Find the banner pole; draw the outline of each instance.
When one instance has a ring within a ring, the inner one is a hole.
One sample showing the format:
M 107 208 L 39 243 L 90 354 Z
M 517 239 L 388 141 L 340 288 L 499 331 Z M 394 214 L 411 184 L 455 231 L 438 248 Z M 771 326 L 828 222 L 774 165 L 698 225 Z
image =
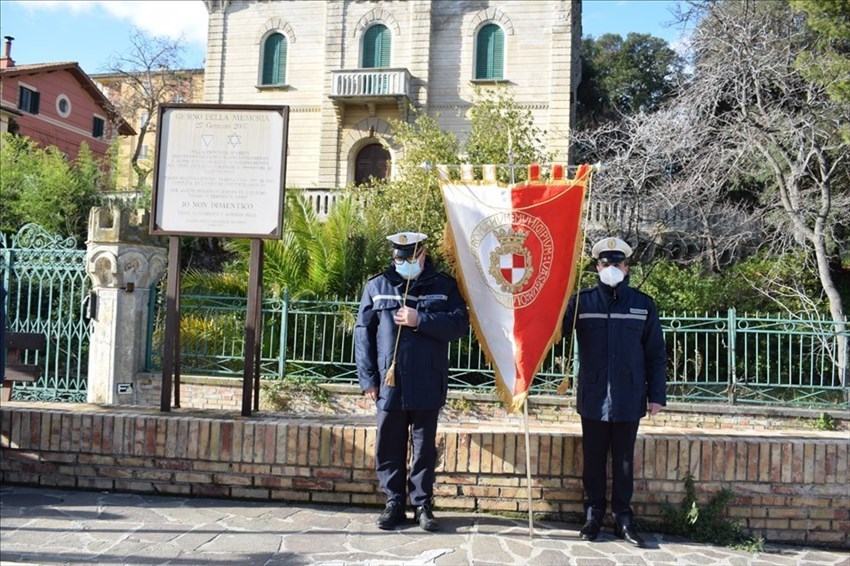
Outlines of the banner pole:
M 529 424 L 528 413 L 528 399 L 526 398 L 523 405 L 524 409 L 525 448 L 526 458 L 527 491 L 528 503 L 528 534 L 529 538 L 533 538 L 533 512 L 531 490 L 531 469 L 530 446 Z

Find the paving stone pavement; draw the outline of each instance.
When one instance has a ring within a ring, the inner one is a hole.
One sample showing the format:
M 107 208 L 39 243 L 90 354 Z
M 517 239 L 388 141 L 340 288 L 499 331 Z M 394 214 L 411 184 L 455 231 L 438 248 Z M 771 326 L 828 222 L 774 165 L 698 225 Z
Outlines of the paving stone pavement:
M 288 565 L 445 565 L 449 566 L 532 565 L 580 565 L 584 566 L 629 565 L 833 565 L 850 566 L 850 553 L 815 548 L 769 545 L 759 554 L 694 543 L 681 538 L 645 533 L 648 549 L 634 549 L 607 532 L 593 543 L 578 540 L 579 525 L 548 521 L 535 521 L 533 538 L 529 537 L 527 521 L 489 515 L 447 512 L 437 513 L 442 529 L 439 533 L 425 533 L 412 522 L 393 531 L 381 531 L 374 525 L 379 510 L 371 508 L 296 504 L 66 490 L 4 485 L 0 486 L 0 566 L 9 564 L 190 565 L 226 564 L 279 566 Z

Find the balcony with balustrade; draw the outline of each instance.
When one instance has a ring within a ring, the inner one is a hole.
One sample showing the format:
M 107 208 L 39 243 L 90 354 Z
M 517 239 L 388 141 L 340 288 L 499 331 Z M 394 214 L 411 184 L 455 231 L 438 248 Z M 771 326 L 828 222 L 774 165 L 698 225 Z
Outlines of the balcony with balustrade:
M 408 70 L 404 68 L 369 68 L 365 69 L 345 70 L 332 71 L 332 88 L 330 98 L 338 105 L 353 104 L 378 104 L 394 101 L 398 104 L 401 115 L 405 115 L 408 104 L 412 99 L 411 86 L 411 76 Z

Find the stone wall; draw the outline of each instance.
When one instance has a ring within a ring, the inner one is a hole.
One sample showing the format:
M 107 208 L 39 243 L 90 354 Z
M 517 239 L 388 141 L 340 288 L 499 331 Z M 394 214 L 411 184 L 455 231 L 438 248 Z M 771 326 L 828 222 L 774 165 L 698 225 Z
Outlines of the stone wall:
M 4 482 L 57 487 L 322 503 L 382 505 L 373 466 L 375 430 L 372 416 L 289 417 L 277 414 L 261 414 L 248 418 L 182 409 L 163 414 L 152 408 L 18 403 L 4 403 L 0 416 L 0 478 Z M 701 504 L 726 487 L 737 495 L 727 509 L 728 517 L 740 520 L 747 531 L 774 541 L 850 548 L 850 447 L 846 432 L 738 432 L 646 426 L 639 432 L 636 455 L 634 510 L 639 518 L 660 521 L 663 504 L 677 505 L 683 497 L 683 476 L 692 473 Z M 458 510 L 525 513 L 527 509 L 525 437 L 518 421 L 441 424 L 438 435 L 439 459 L 435 503 L 442 513 Z M 530 426 L 531 494 L 535 511 L 578 521 L 582 511 L 580 430 L 575 424 L 541 425 Z

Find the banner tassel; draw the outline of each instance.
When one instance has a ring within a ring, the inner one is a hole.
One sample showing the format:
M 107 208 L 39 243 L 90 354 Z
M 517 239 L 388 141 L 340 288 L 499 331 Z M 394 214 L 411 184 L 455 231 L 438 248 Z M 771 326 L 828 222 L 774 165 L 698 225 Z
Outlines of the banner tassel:
M 389 387 L 395 387 L 395 361 L 394 359 L 387 371 L 384 382 Z

